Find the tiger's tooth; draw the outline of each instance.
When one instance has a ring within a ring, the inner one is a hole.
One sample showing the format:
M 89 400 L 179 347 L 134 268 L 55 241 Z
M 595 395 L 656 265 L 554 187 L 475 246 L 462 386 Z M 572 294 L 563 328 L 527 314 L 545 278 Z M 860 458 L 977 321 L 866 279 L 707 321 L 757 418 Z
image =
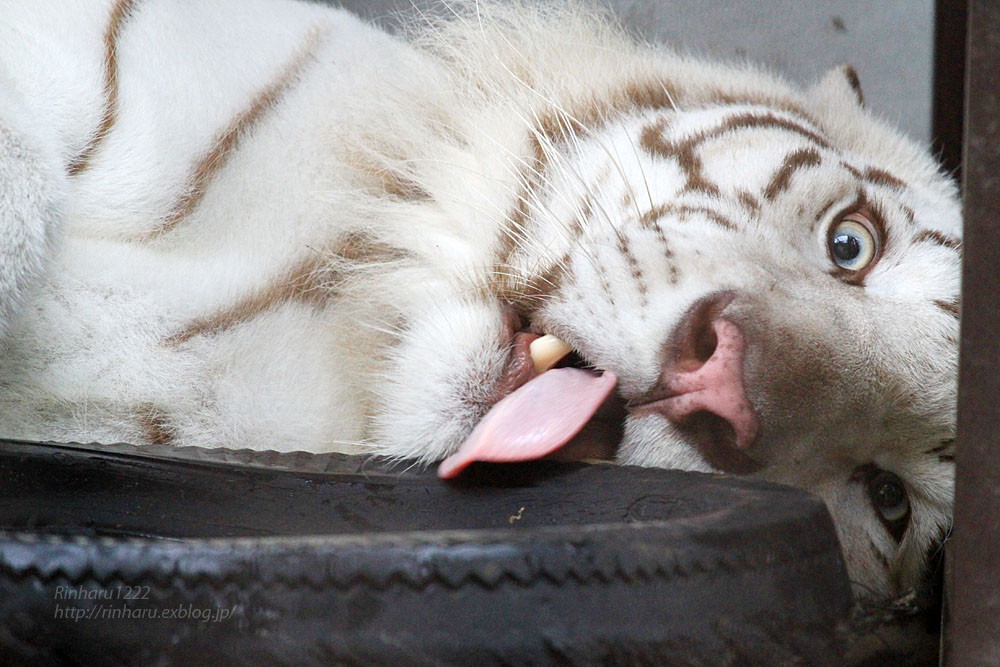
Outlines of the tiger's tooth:
M 530 343 L 529 350 L 536 371 L 539 375 L 550 369 L 571 351 L 572 347 L 564 341 L 553 335 L 547 334 L 536 339 Z

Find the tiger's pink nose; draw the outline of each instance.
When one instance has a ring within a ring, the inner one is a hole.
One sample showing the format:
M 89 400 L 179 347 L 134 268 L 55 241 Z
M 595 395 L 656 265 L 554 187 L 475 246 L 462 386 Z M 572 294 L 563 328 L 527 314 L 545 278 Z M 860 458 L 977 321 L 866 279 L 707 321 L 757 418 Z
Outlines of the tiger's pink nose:
M 747 346 L 744 333 L 735 321 L 725 315 L 726 308 L 739 296 L 733 291 L 722 291 L 710 294 L 695 302 L 670 336 L 665 347 L 666 357 L 657 386 L 638 405 L 634 404 L 629 407 L 631 413 L 638 416 L 654 413 L 666 418 L 696 447 L 710 464 L 722 471 L 744 474 L 760 469 L 760 464 L 747 453 L 758 434 L 760 423 L 747 396 L 744 369 Z
M 745 355 L 744 337 L 739 327 L 728 319 L 716 318 L 690 332 L 698 338 L 681 347 L 681 356 L 667 364 L 661 379 L 661 389 L 668 396 L 661 401 L 658 410 L 671 421 L 683 425 L 700 413 L 708 413 L 728 423 L 734 433 L 736 447 L 741 450 L 750 448 L 758 429 L 758 420 L 746 395 L 743 374 L 743 363 Z

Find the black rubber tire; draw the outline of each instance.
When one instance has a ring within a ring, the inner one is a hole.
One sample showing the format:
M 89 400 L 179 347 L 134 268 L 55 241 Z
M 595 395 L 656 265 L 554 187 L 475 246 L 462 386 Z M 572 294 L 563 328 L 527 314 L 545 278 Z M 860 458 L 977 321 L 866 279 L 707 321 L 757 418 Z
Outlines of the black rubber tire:
M 833 526 L 820 500 L 788 487 L 693 473 L 600 465 L 537 463 L 512 466 L 478 466 L 458 484 L 442 484 L 430 472 L 401 470 L 372 459 L 342 456 L 0 442 L 0 640 L 0 662 L 85 665 L 298 664 L 398 665 L 585 664 L 727 665 L 839 664 L 845 648 L 838 629 L 850 613 L 851 595 Z

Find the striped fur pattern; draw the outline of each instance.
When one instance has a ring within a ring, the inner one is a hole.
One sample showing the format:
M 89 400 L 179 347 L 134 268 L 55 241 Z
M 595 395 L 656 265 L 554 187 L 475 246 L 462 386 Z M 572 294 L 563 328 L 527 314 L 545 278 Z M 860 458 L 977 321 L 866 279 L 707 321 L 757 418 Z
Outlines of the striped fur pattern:
M 747 338 L 746 393 L 761 421 L 753 475 L 810 489 L 825 499 L 837 524 L 859 596 L 886 597 L 922 585 L 927 560 L 950 526 L 962 226 L 955 189 L 927 154 L 863 108 L 853 70 L 837 69 L 805 91 L 752 67 L 711 64 L 633 42 L 591 11 L 575 7 L 456 6 L 452 19 L 392 37 L 342 11 L 295 0 L 74 0 L 3 1 L 0 11 L 0 401 L 0 434 L 7 437 L 377 453 L 428 462 L 450 454 L 498 398 L 517 327 L 559 335 L 589 367 L 616 372 L 621 401 L 639 401 L 656 386 L 669 336 L 697 300 L 722 291 L 736 295 L 726 312 Z M 707 471 L 717 469 L 662 415 L 628 415 L 614 456 L 619 462 Z M 859 214 L 879 241 L 877 259 L 862 270 L 843 269 L 830 256 L 831 228 Z M 886 511 L 904 490 L 905 517 Z M 886 474 L 900 484 L 873 487 Z

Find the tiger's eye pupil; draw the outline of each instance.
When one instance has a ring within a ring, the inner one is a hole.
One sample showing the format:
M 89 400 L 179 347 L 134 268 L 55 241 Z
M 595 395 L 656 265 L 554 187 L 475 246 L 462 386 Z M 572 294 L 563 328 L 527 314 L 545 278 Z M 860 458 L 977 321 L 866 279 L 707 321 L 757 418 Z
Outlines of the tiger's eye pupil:
M 845 261 L 849 261 L 857 258 L 861 251 L 861 247 L 860 242 L 857 237 L 846 234 L 839 234 L 834 237 L 832 244 L 834 253 L 838 259 Z
M 904 492 L 901 486 L 895 483 L 887 482 L 878 485 L 875 494 L 875 501 L 878 506 L 886 508 L 891 508 L 900 505 L 904 500 Z

